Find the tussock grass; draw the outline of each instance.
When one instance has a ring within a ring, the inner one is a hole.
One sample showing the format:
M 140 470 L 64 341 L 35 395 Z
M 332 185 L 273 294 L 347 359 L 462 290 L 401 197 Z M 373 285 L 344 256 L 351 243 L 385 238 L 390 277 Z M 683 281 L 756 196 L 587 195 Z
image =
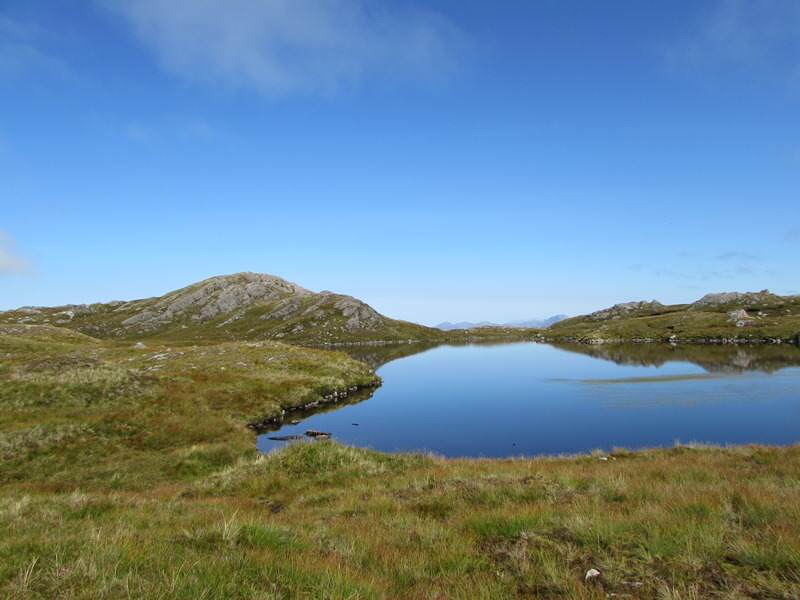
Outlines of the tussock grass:
M 525 460 L 448 460 L 426 455 L 388 455 L 325 441 L 291 444 L 279 452 L 257 456 L 252 433 L 243 427 L 248 419 L 373 377 L 369 368 L 340 354 L 268 344 L 132 348 L 37 332 L 32 338 L 0 336 L 0 597 L 15 598 L 609 598 L 800 598 L 800 448 L 679 446 L 672 449 Z M 594 585 L 583 582 L 590 567 L 603 574 Z
M 388 456 L 327 442 L 292 445 L 270 456 L 244 458 L 199 480 L 187 494 L 168 479 L 148 492 L 108 492 L 83 489 L 58 494 L 30 487 L 26 494 L 6 487 L 0 506 L 0 588 L 11 597 L 92 597 L 105 596 L 223 597 L 484 598 L 545 597 L 600 598 L 612 594 L 637 598 L 688 597 L 795 597 L 800 590 L 800 544 L 798 540 L 800 448 L 701 448 L 619 454 L 613 462 L 581 457 L 541 460 L 445 460 L 422 456 Z M 603 573 L 599 585 L 584 585 L 583 574 L 592 567 Z M 769 465 L 752 458 L 775 456 Z

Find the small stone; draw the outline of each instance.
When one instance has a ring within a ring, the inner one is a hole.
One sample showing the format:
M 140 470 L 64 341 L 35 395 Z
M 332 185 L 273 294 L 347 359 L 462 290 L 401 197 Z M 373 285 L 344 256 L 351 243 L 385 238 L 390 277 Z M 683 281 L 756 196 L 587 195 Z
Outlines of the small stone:
M 585 577 L 585 583 L 596 582 L 601 575 L 600 571 L 594 568 L 591 568 L 586 572 Z
M 146 346 L 143 342 L 139 341 L 141 342 L 136 342 L 132 347 L 135 349 L 145 349 L 146 347 Z

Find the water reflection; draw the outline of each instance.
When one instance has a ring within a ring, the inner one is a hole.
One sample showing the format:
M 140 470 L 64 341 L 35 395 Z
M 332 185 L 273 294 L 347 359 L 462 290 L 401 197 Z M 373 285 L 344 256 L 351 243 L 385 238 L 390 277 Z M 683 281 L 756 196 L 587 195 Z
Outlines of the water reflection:
M 710 373 L 742 373 L 748 371 L 771 373 L 787 367 L 800 366 L 800 347 L 793 344 L 778 344 L 724 345 L 710 344 L 676 345 L 655 343 L 602 344 L 554 343 L 546 345 L 563 350 L 613 362 L 619 365 L 660 367 L 670 362 L 683 362 L 695 364 Z M 508 342 L 466 342 L 462 344 L 411 343 L 345 347 L 341 349 L 352 357 L 368 364 L 376 369 L 392 361 L 422 353 L 440 347 L 485 347 L 508 346 Z
M 800 365 L 800 348 L 792 344 L 746 345 L 714 345 L 626 344 L 607 344 L 593 345 L 573 343 L 553 343 L 554 347 L 572 352 L 586 355 L 599 359 L 611 361 L 619 365 L 655 366 L 660 367 L 669 362 L 688 362 L 699 366 L 710 373 L 742 373 L 748 371 L 756 371 L 771 373 L 784 368 Z
M 800 350 L 794 346 L 703 346 L 642 344 L 592 346 L 575 344 L 473 344 L 459 345 L 410 344 L 348 347 L 348 354 L 377 368 L 384 386 L 319 412 L 291 415 L 299 422 L 286 424 L 278 431 L 259 437 L 258 448 L 264 452 L 285 445 L 268 437 L 302 435 L 308 430 L 327 432 L 343 443 L 390 451 L 426 450 L 449 456 L 507 456 L 585 452 L 596 448 L 666 446 L 676 441 L 727 444 L 757 443 L 786 444 L 800 442 Z

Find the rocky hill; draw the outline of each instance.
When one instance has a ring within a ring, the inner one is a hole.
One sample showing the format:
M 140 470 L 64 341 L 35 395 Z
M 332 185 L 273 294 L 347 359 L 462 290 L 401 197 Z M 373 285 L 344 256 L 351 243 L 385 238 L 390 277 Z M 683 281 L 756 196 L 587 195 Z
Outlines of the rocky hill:
M 365 303 L 355 298 L 326 291 L 317 293 L 275 276 L 255 273 L 240 273 L 214 277 L 155 298 L 84 305 L 71 305 L 51 308 L 27 307 L 0 313 L 0 325 L 53 325 L 100 338 L 146 339 L 152 337 L 190 341 L 203 340 L 235 340 L 269 339 L 319 344 L 367 341 L 394 341 L 412 339 L 427 339 L 438 334 L 436 330 L 383 316 Z
M 699 342 L 796 341 L 800 333 L 800 296 L 779 296 L 764 290 L 759 292 L 731 292 L 708 294 L 691 304 L 665 305 L 655 300 L 618 304 L 613 307 L 556 323 L 547 332 L 548 339 L 562 339 L 596 343 L 607 341 L 688 341 Z

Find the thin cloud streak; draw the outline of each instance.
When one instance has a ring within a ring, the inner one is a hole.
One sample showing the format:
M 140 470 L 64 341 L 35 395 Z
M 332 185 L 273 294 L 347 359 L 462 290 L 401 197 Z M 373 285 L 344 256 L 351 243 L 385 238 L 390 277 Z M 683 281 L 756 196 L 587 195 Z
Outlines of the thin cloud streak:
M 22 77 L 43 72 L 66 78 L 72 75 L 68 65 L 46 48 L 50 34 L 36 25 L 19 21 L 0 14 L 0 76 L 7 77 Z
M 716 259 L 722 261 L 742 261 L 759 262 L 763 260 L 761 256 L 745 252 L 737 251 L 729 251 L 715 256 Z
M 437 13 L 404 7 L 397 3 L 367 0 L 129 0 L 96 0 L 123 18 L 143 44 L 151 50 L 168 72 L 190 81 L 254 89 L 269 97 L 290 94 L 327 94 L 351 87 L 365 80 L 419 80 L 436 83 L 453 71 L 457 65 L 456 55 L 465 38 L 454 25 Z
M 0 275 L 7 274 L 23 273 L 30 269 L 30 263 L 19 255 L 16 249 L 16 245 L 13 239 L 5 232 L 0 229 Z
M 800 3 L 795 0 L 723 0 L 714 4 L 713 10 L 705 15 L 690 34 L 663 48 L 663 54 L 668 63 L 676 68 L 707 69 L 736 68 L 753 76 L 779 78 L 792 89 L 800 83 Z

